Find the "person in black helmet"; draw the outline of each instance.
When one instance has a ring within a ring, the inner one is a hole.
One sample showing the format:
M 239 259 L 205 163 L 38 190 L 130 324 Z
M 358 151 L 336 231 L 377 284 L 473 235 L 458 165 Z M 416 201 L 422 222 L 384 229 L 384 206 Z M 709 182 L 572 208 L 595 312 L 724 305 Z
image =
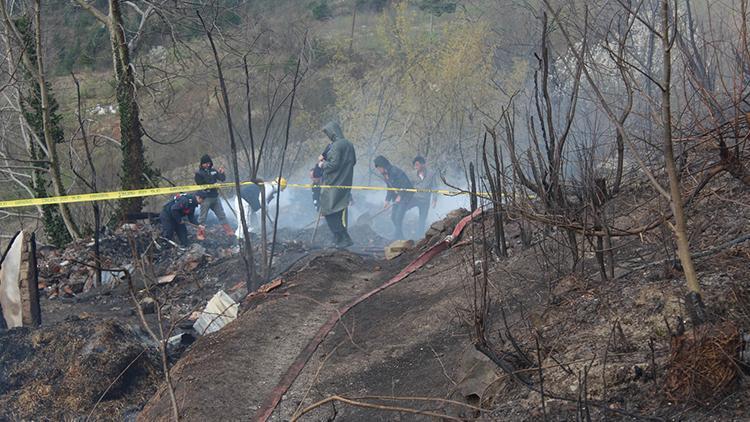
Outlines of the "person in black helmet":
M 205 193 L 201 191 L 193 194 L 178 194 L 164 205 L 160 215 L 160 221 L 162 232 L 162 237 L 171 240 L 175 234 L 180 244 L 184 246 L 188 245 L 187 230 L 182 218 L 187 217 L 192 224 L 197 224 L 198 222 L 195 217 L 195 210 L 198 205 L 204 202 L 204 197 Z
M 403 221 L 406 211 L 410 208 L 413 192 L 409 192 L 389 190 L 386 196 L 384 206 L 385 209 L 392 208 L 391 215 L 391 219 L 394 225 L 394 239 L 404 239 L 403 228 Z M 389 188 L 404 189 L 413 189 L 413 184 L 405 173 L 399 168 L 393 165 L 384 156 L 377 156 L 374 161 L 374 165 L 376 169 L 383 177 L 386 183 Z
M 205 195 L 203 203 L 200 209 L 200 214 L 198 220 L 199 228 L 197 236 L 199 240 L 205 240 L 205 229 L 204 225 L 208 215 L 208 211 L 212 210 L 222 225 L 225 232 L 228 236 L 233 236 L 234 232 L 228 222 L 219 198 L 218 190 L 215 188 L 209 188 L 204 191 Z M 200 159 L 200 166 L 198 170 L 195 174 L 195 183 L 199 185 L 207 185 L 214 184 L 218 182 L 224 182 L 226 178 L 225 172 L 223 167 L 219 167 L 218 169 L 214 169 L 212 160 L 210 156 L 206 154 Z

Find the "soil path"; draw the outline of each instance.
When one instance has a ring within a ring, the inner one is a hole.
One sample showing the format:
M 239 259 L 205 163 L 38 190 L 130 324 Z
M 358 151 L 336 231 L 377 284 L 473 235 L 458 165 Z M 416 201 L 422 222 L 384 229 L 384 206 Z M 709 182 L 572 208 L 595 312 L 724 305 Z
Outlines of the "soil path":
M 465 304 L 468 287 L 461 280 L 466 278 L 465 260 L 461 249 L 451 249 L 434 258 L 430 263 L 403 281 L 372 297 L 348 313 L 342 320 L 352 334 L 351 338 L 340 325 L 323 343 L 277 408 L 271 419 L 275 421 L 289 420 L 296 412 L 314 402 L 333 395 L 350 397 L 365 396 L 414 396 L 448 398 L 455 390 L 460 357 L 472 347 L 467 328 L 455 310 Z M 339 404 L 335 409 L 330 403 L 304 416 L 303 421 L 333 420 L 348 421 L 383 421 L 420 419 L 416 415 L 358 408 Z M 445 413 L 439 403 L 392 402 L 387 404 Z
M 284 287 L 261 299 L 234 322 L 217 333 L 201 338 L 192 349 L 172 370 L 176 396 L 183 420 L 251 420 L 259 405 L 274 387 L 283 373 L 331 314 L 344 303 L 380 285 L 399 268 L 397 263 L 391 269 L 381 270 L 379 261 L 349 253 L 328 251 L 315 254 L 301 261 L 284 278 Z M 162 388 L 139 415 L 139 420 L 167 420 L 170 414 L 168 395 Z

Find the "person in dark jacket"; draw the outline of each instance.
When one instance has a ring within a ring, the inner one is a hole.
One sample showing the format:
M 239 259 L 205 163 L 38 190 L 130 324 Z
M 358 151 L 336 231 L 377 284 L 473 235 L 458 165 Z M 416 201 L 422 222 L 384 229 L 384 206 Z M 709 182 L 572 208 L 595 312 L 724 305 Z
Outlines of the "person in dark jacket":
M 404 239 L 403 228 L 403 221 L 406 211 L 410 208 L 413 195 L 413 192 L 406 192 L 402 191 L 388 190 L 384 205 L 384 209 L 392 208 L 391 215 L 391 219 L 394 225 L 394 239 Z M 375 168 L 383 177 L 388 187 L 398 189 L 413 189 L 413 184 L 405 173 L 399 168 L 392 165 L 384 156 L 377 156 L 374 161 Z
M 200 226 L 198 232 L 197 236 L 199 240 L 205 240 L 205 222 L 207 218 L 209 210 L 212 210 L 221 223 L 226 234 L 231 237 L 234 233 L 228 222 L 219 198 L 218 190 L 215 188 L 209 188 L 204 191 L 206 196 L 200 209 L 200 214 L 198 220 Z M 223 167 L 219 167 L 218 170 L 213 168 L 213 163 L 211 157 L 206 154 L 200 159 L 200 166 L 194 177 L 197 185 L 207 185 L 214 184 L 218 182 L 224 182 L 226 178 L 225 172 Z
M 251 212 L 257 212 L 261 207 L 260 195 L 261 189 L 255 182 L 254 183 L 246 185 L 241 186 L 240 191 L 240 196 L 246 203 L 250 205 Z
M 353 170 L 356 163 L 356 155 L 354 147 L 343 135 L 341 128 L 336 122 L 330 122 L 322 129 L 331 141 L 330 148 L 325 158 L 321 153 L 318 166 L 323 169 L 323 185 L 344 186 L 348 188 L 322 189 L 320 196 L 320 212 L 324 217 L 334 237 L 334 243 L 336 248 L 345 248 L 350 246 L 354 243 L 348 233 L 348 221 L 347 210 L 351 200 L 351 188 L 353 180 Z
M 240 197 L 244 202 L 243 206 L 245 213 L 248 232 L 253 232 L 257 230 L 259 225 L 257 221 L 257 213 L 261 208 L 261 189 L 264 189 L 264 194 L 267 204 L 271 204 L 279 192 L 284 190 L 287 185 L 286 179 L 282 177 L 269 182 L 255 181 L 249 184 L 243 185 L 240 189 Z M 244 238 L 244 234 L 240 222 L 238 225 L 235 236 L 240 239 Z M 235 215 L 239 210 L 239 203 L 235 197 L 234 206 Z
M 282 178 L 265 183 L 255 181 L 252 183 L 244 185 L 240 188 L 240 197 L 249 205 L 252 212 L 257 212 L 261 207 L 261 187 L 256 183 L 261 183 L 266 187 L 265 191 L 266 203 L 270 203 L 275 197 L 279 190 L 283 191 L 286 187 L 287 183 L 286 179 L 282 177 Z
M 187 231 L 183 218 L 187 217 L 189 222 L 197 225 L 198 223 L 194 213 L 197 206 L 204 202 L 204 192 L 197 192 L 193 194 L 178 194 L 165 204 L 160 214 L 160 221 L 162 232 L 162 237 L 171 240 L 176 233 L 179 243 L 185 246 L 188 244 Z

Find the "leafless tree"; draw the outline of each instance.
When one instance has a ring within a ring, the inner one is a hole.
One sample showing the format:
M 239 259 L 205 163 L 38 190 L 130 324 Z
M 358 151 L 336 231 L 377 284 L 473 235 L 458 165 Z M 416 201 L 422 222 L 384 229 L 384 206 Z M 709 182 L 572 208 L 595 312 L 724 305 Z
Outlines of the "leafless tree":
M 0 2 L 0 10 L 8 37 L 14 39 L 19 47 L 21 59 L 24 66 L 34 77 L 39 86 L 44 140 L 50 167 L 51 178 L 55 195 L 60 196 L 65 195 L 65 189 L 62 180 L 60 160 L 58 156 L 57 146 L 51 132 L 51 125 L 49 107 L 48 83 L 46 76 L 42 38 L 41 3 L 35 0 L 33 6 L 34 48 L 36 53 L 33 58 L 29 52 L 23 37 L 13 21 L 4 1 Z M 71 237 L 75 239 L 80 238 L 80 232 L 66 204 L 60 204 L 60 212 L 66 227 Z

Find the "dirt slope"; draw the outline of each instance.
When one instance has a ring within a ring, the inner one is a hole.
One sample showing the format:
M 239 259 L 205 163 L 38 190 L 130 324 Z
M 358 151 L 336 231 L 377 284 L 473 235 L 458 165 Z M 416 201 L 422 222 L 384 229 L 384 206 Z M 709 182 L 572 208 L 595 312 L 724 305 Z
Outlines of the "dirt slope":
M 461 380 L 455 379 L 462 355 L 471 348 L 471 341 L 461 313 L 455 310 L 464 307 L 470 290 L 461 280 L 468 277 L 463 267 L 465 250 L 451 250 L 438 257 L 429 265 L 408 278 L 364 302 L 348 314 L 343 320 L 354 334 L 349 338 L 344 330 L 339 329 L 325 341 L 273 415 L 272 420 L 289 420 L 305 397 L 302 408 L 331 395 L 351 397 L 364 396 L 403 396 L 448 397 Z M 337 406 L 336 410 L 329 404 L 305 416 L 304 420 L 325 420 L 336 414 L 336 420 L 362 420 L 375 421 L 398 420 L 397 413 L 346 406 Z M 442 411 L 441 406 L 410 403 L 406 406 Z M 417 415 L 401 415 L 406 420 L 412 420 Z
M 473 351 L 468 310 L 472 295 L 472 246 L 464 243 L 439 255 L 428 264 L 401 282 L 363 302 L 346 314 L 318 349 L 292 387 L 284 396 L 271 420 L 288 420 L 298 411 L 316 401 L 335 394 L 353 397 L 368 395 L 397 396 L 450 397 L 462 401 L 471 393 L 483 396 L 482 380 L 492 380 L 497 371 L 494 365 Z M 208 418 L 223 420 L 252 419 L 259 405 L 333 310 L 331 304 L 338 306 L 382 284 L 417 256 L 420 250 L 414 250 L 396 260 L 382 263 L 338 251 L 314 257 L 295 268 L 286 281 L 287 289 L 263 301 L 216 335 L 201 339 L 173 370 L 181 416 L 185 420 L 204 420 Z M 306 420 L 325 420 L 335 416 L 339 420 L 395 420 L 399 413 L 328 404 L 304 416 Z M 145 406 L 139 420 L 155 420 L 169 416 L 169 402 L 163 389 Z M 466 416 L 466 409 L 437 402 L 411 404 L 406 407 Z M 539 287 L 529 284 L 518 286 L 525 293 Z M 383 269 L 373 272 L 377 265 L 385 265 Z
M 624 244 L 618 251 L 618 278 L 601 281 L 593 257 L 587 254 L 580 270 L 570 274 L 562 269 L 565 255 L 553 256 L 560 247 L 555 238 L 535 240 L 533 247 L 522 247 L 514 227 L 507 232 L 512 241 L 510 258 L 483 257 L 481 233 L 492 233 L 491 220 L 470 226 L 456 245 L 404 280 L 367 300 L 346 314 L 313 355 L 272 416 L 273 421 L 290 420 L 311 406 L 301 421 L 431 420 L 426 411 L 465 419 L 500 420 L 557 420 L 630 420 L 637 418 L 661 420 L 745 420 L 750 403 L 744 366 L 732 348 L 702 359 L 719 369 L 733 368 L 731 377 L 702 399 L 670 390 L 670 385 L 696 383 L 699 377 L 674 380 L 673 369 L 685 364 L 672 358 L 695 330 L 686 322 L 682 273 L 669 262 L 661 262 L 662 241 L 656 236 Z M 335 301 L 338 306 L 384 282 L 415 257 L 419 249 L 387 264 L 340 252 L 310 258 L 288 275 L 287 289 L 258 304 L 220 334 L 202 339 L 173 370 L 184 420 L 252 420 L 259 405 L 332 310 L 323 306 Z M 747 216 L 727 210 L 694 215 L 694 224 L 703 224 L 705 237 L 695 240 L 696 261 L 710 315 L 709 325 L 731 322 L 741 334 L 750 330 L 750 295 L 743 277 L 748 269 Z M 488 258 L 487 277 L 491 302 L 484 326 L 492 351 L 507 361 L 514 373 L 506 373 L 473 349 L 474 331 L 473 308 L 475 281 L 484 279 L 482 261 Z M 153 398 L 140 415 L 142 421 L 167 417 L 168 403 L 163 392 Z M 321 401 L 337 394 L 372 407 Z M 672 334 L 683 322 L 687 329 L 686 335 Z M 481 412 L 466 407 L 465 403 L 483 406 Z M 387 267 L 368 276 L 379 264 Z M 459 400 L 463 405 L 448 403 L 445 399 Z M 731 365 L 723 363 L 728 352 Z M 543 260 L 552 256 L 561 262 Z M 537 393 L 543 385 L 545 397 Z M 354 288 L 342 290 L 350 282 Z
M 201 338 L 192 349 L 172 370 L 178 403 L 184 420 L 250 420 L 260 403 L 275 385 L 278 379 L 317 330 L 339 305 L 381 284 L 391 271 L 378 271 L 376 262 L 351 253 L 330 251 L 312 255 L 300 262 L 284 279 L 285 287 L 274 292 L 244 313 L 240 318 L 217 333 Z M 169 417 L 169 398 L 161 389 L 139 416 L 139 420 L 158 420 Z

